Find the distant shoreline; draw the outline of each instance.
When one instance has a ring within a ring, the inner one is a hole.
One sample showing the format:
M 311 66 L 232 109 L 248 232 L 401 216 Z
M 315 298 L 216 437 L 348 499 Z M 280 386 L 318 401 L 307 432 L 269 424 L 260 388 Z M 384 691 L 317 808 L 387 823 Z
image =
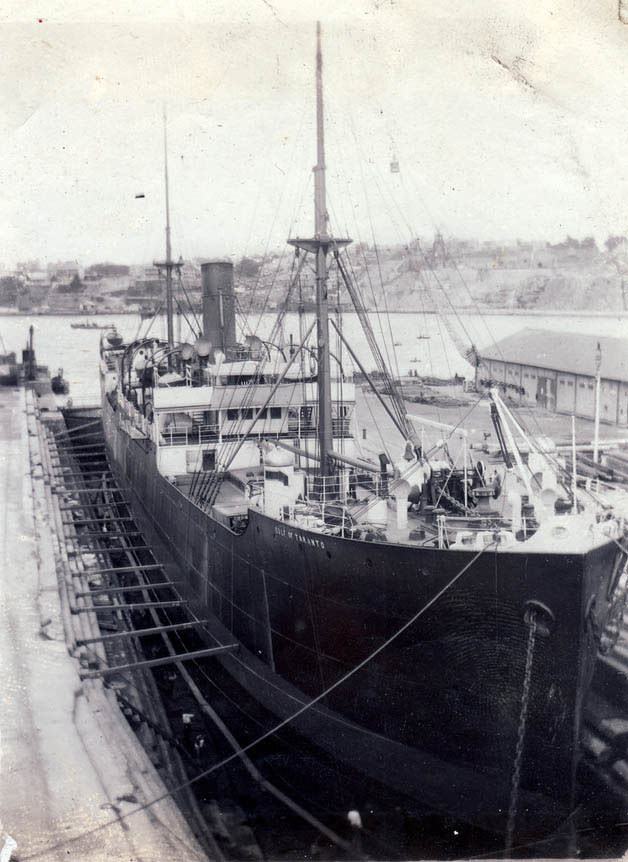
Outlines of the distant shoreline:
M 628 311 L 619 311 L 580 309 L 539 309 L 485 308 L 461 307 L 458 312 L 448 311 L 426 311 L 410 309 L 405 310 L 389 309 L 389 311 L 368 309 L 369 314 L 411 315 L 430 316 L 454 316 L 458 313 L 468 315 L 479 316 L 543 317 L 550 316 L 554 317 L 568 315 L 607 318 L 628 319 Z M 59 310 L 54 310 L 43 312 L 26 312 L 1 309 L 0 317 L 69 317 L 86 319 L 122 316 L 139 316 L 139 312 L 133 311 L 114 311 L 82 312 Z M 250 314 L 271 313 L 259 311 L 252 309 Z
M 524 317 L 535 316 L 539 317 L 550 316 L 581 316 L 615 318 L 628 318 L 628 311 L 601 311 L 585 309 L 516 309 L 506 308 L 502 309 L 492 308 L 488 309 L 469 307 L 462 307 L 457 312 L 449 311 L 394 310 L 384 311 L 380 309 L 379 313 L 398 314 L 436 315 L 445 316 L 455 316 L 459 314 L 478 316 L 501 316 Z M 370 310 L 369 312 L 374 314 L 379 312 Z

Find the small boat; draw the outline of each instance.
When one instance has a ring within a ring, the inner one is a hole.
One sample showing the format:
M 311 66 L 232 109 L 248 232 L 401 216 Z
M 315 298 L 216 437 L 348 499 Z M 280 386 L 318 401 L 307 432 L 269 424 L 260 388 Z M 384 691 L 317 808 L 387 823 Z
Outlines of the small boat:
M 0 354 L 0 386 L 14 386 L 18 384 L 18 366 L 16 360 L 16 355 L 14 351 L 10 353 Z
M 86 321 L 75 323 L 71 323 L 71 328 L 76 329 L 108 329 L 112 328 L 112 324 L 100 324 L 94 321 L 84 320 Z
M 410 363 L 418 363 L 421 361 L 416 357 L 415 357 L 410 360 Z
M 417 338 L 417 340 L 429 340 L 431 336 L 427 335 L 418 335 Z
M 116 348 L 121 346 L 123 342 L 123 337 L 120 335 L 115 326 L 107 333 L 106 338 L 107 342 L 111 347 Z
M 53 393 L 58 394 L 67 394 L 69 391 L 69 386 L 68 382 L 64 379 L 63 374 L 63 369 L 59 367 L 57 374 L 51 380 L 51 386 Z

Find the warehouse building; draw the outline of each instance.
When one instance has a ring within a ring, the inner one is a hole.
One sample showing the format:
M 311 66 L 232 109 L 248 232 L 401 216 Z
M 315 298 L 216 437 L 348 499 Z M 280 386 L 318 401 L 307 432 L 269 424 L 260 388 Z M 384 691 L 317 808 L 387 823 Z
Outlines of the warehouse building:
M 485 389 L 497 384 L 507 397 L 518 403 L 539 406 L 554 411 L 593 419 L 595 412 L 596 356 L 600 346 L 601 360 L 600 421 L 628 427 L 628 339 L 546 330 L 525 329 L 479 351 L 478 384 Z

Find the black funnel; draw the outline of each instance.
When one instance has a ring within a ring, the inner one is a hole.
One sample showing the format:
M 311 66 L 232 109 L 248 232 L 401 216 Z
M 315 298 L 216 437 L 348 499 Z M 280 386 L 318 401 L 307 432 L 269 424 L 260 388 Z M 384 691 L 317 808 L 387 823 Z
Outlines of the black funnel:
M 216 351 L 221 351 L 227 356 L 236 345 L 235 308 L 235 298 L 233 286 L 233 264 L 229 261 L 217 260 L 201 263 L 203 299 L 203 326 L 204 336 L 212 343 L 212 354 Z

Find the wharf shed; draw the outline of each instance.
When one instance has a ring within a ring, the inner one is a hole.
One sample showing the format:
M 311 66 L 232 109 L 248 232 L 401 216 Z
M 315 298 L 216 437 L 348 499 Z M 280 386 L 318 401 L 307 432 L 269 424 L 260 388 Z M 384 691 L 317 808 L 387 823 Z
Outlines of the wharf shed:
M 480 387 L 484 389 L 497 384 L 510 399 L 518 403 L 539 406 L 554 412 L 572 414 L 585 418 L 594 418 L 595 407 L 596 356 L 599 343 L 601 354 L 600 420 L 609 423 L 628 427 L 628 339 L 579 333 L 532 329 L 523 329 L 480 351 L 477 379 Z

